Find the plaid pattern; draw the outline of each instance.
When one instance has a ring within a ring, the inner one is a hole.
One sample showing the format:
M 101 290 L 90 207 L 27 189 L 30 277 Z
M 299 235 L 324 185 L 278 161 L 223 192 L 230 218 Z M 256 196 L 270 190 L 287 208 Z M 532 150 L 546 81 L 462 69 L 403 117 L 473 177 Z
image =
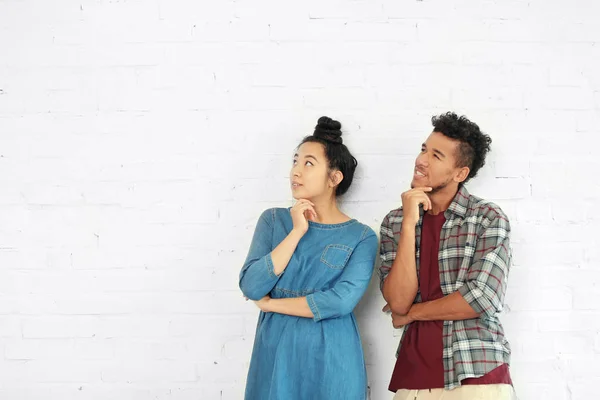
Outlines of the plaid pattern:
M 443 335 L 444 347 L 444 380 L 446 389 L 458 388 L 462 379 L 482 376 L 504 363 L 510 364 L 510 346 L 505 337 L 498 315 L 502 310 L 511 257 L 510 240 L 510 225 L 506 216 L 498 206 L 471 195 L 463 185 L 445 213 L 446 221 L 443 226 L 440 238 L 439 262 L 441 289 L 445 296 L 458 291 L 476 312 L 481 314 L 480 318 L 458 321 L 444 321 Z M 381 287 L 391 268 L 396 255 L 404 212 L 400 208 L 391 211 L 382 222 L 380 251 L 381 263 L 380 270 Z M 421 207 L 421 217 L 416 227 L 416 256 L 417 276 L 419 273 L 420 244 L 423 209 Z M 415 303 L 421 302 L 420 289 L 415 299 Z

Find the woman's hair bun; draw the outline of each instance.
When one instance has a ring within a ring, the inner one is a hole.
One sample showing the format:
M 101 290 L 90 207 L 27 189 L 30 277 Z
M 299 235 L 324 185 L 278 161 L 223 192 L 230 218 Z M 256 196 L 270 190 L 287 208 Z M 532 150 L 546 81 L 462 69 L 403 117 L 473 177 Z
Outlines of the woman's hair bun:
M 326 116 L 322 116 L 324 117 L 319 118 L 313 136 L 332 143 L 336 143 L 341 144 L 343 141 L 341 137 L 342 133 L 341 130 L 341 123 Z

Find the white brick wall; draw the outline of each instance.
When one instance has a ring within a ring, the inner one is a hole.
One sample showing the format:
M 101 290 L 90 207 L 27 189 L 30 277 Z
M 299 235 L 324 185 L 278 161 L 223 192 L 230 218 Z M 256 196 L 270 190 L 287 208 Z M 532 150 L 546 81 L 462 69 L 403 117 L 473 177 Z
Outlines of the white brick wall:
M 286 177 L 293 148 L 323 114 L 343 121 L 347 143 L 360 161 L 356 182 L 343 204 L 346 211 L 376 229 L 388 210 L 399 205 L 400 194 L 408 185 L 412 163 L 433 114 L 451 109 L 468 115 L 494 138 L 493 150 L 480 178 L 469 184 L 472 192 L 498 202 L 512 218 L 515 264 L 510 277 L 505 326 L 514 350 L 512 374 L 520 399 L 594 400 L 600 380 L 600 261 L 596 206 L 600 199 L 598 150 L 600 129 L 600 3 L 589 0 L 442 1 L 354 0 L 319 1 L 94 0 L 68 1 L 0 0 L 0 399 L 5 400 L 142 400 L 241 399 L 258 311 L 240 295 L 236 280 L 258 215 L 264 208 L 291 204 Z M 358 308 L 373 400 L 391 399 L 387 389 L 398 339 L 387 317 L 379 313 L 384 301 L 374 283 Z

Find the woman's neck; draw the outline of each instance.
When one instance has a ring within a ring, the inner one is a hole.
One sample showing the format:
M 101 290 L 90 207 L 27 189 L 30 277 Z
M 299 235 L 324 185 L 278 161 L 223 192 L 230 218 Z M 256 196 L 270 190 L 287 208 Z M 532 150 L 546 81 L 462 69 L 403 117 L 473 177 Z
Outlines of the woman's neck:
M 342 223 L 348 221 L 350 218 L 342 212 L 339 209 L 335 200 L 336 199 L 315 199 L 310 201 L 314 202 L 317 218 L 311 218 L 312 221 L 324 224 L 333 224 Z

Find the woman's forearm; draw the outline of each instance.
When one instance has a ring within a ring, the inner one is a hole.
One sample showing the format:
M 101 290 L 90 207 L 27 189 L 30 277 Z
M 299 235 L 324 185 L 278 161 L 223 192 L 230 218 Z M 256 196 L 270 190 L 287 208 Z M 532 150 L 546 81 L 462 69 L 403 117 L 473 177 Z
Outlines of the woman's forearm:
M 268 299 L 264 307 L 260 307 L 266 312 L 270 312 L 300 317 L 310 318 L 314 318 L 314 315 L 308 304 L 306 297 L 299 297 L 295 298 Z
M 304 234 L 296 230 L 292 230 L 287 236 L 271 253 L 271 258 L 273 263 L 273 267 L 275 275 L 280 275 L 285 269 L 289 263 L 294 252 L 300 240 Z

